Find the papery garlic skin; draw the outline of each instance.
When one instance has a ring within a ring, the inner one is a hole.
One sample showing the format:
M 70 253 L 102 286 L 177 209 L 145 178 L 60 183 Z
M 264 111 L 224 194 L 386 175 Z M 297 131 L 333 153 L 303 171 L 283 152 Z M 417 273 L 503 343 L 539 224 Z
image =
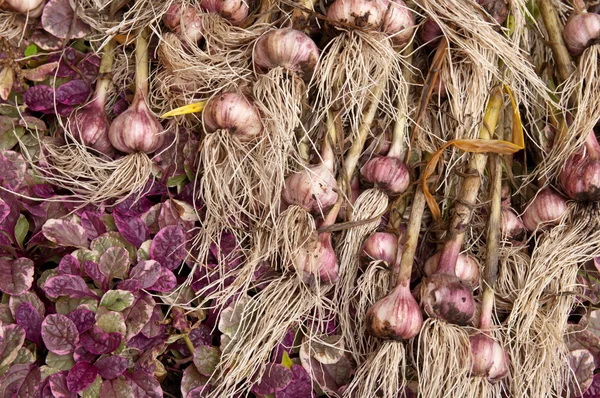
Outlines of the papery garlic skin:
M 581 153 L 576 153 L 568 159 L 559 176 L 563 192 L 572 199 L 582 202 L 595 202 L 600 201 L 600 160 L 588 157 Z
M 480 265 L 475 257 L 465 254 L 459 254 L 455 268 L 456 276 L 460 279 L 468 282 L 475 286 L 479 286 L 480 276 Z M 423 270 L 426 276 L 429 276 L 435 274 L 438 268 L 439 261 L 441 254 L 440 250 L 428 258 L 423 267 Z
M 201 8 L 209 12 L 215 13 L 227 20 L 233 25 L 240 25 L 245 21 L 249 13 L 249 7 L 247 2 L 243 0 L 202 0 L 200 4 Z
M 535 231 L 540 225 L 549 226 L 556 225 L 568 209 L 566 200 L 559 194 L 551 188 L 544 188 L 533 198 L 527 206 L 522 216 L 522 220 L 526 228 L 530 231 Z
M 114 119 L 110 126 L 108 136 L 111 144 L 118 150 L 125 153 L 135 153 L 140 152 L 148 154 L 152 153 L 162 146 L 164 139 L 162 126 L 156 117 L 150 110 L 145 101 L 145 96 L 137 91 L 134 99 L 129 108 Z
M 387 232 L 375 232 L 368 237 L 363 243 L 361 250 L 361 255 L 372 260 L 384 261 L 391 266 L 395 265 L 398 255 L 397 256 L 399 247 L 398 238 L 395 234 Z
M 426 314 L 431 317 L 444 320 L 450 323 L 462 326 L 466 325 L 473 319 L 475 312 L 475 302 L 472 293 L 473 289 L 470 283 L 461 280 L 456 276 L 445 274 L 434 274 L 422 281 L 420 295 L 421 304 Z
M 391 195 L 397 195 L 402 193 L 408 188 L 410 181 L 409 173 L 407 168 L 399 158 L 390 156 L 380 156 L 369 160 L 360 170 L 362 176 L 376 187 Z
M 439 43 L 443 35 L 441 27 L 431 18 L 427 18 L 422 24 L 419 30 L 419 35 L 421 40 L 426 47 L 431 48 L 435 48 Z
M 112 145 L 109 139 L 109 123 L 103 107 L 93 102 L 86 107 L 75 112 L 73 116 L 71 127 L 72 127 L 72 132 L 76 139 L 85 145 L 93 149 L 110 157 L 115 156 L 115 149 Z
M 421 309 L 409 290 L 408 286 L 402 285 L 398 285 L 392 292 L 374 304 L 366 313 L 366 324 L 368 333 L 379 338 L 397 340 L 407 340 L 416 336 L 421 329 L 423 321 Z
M 600 38 L 600 15 L 593 13 L 575 14 L 566 24 L 563 31 L 563 37 L 566 45 L 571 55 L 577 56 L 582 54 L 585 49 L 589 46 L 591 41 Z
M 284 189 L 282 195 L 285 202 L 290 205 L 294 204 L 300 206 L 310 212 L 319 212 L 333 205 L 338 200 L 337 185 L 336 179 L 333 174 L 326 165 L 322 165 L 311 166 L 306 169 L 288 176 L 285 181 Z
M 225 130 L 243 142 L 253 140 L 263 132 L 263 127 L 258 110 L 248 98 L 241 94 L 233 92 L 224 92 L 210 99 L 207 103 L 203 111 L 203 120 L 205 128 L 208 133 L 212 133 L 218 130 Z
M 35 18 L 40 16 L 46 1 L 42 0 L 4 0 L 4 2 L 0 2 L 0 6 L 5 6 L 9 9 L 16 12 L 24 14 L 29 13 L 29 16 Z
M 264 73 L 276 67 L 282 67 L 300 74 L 307 80 L 311 78 L 314 71 L 317 65 L 320 50 L 314 41 L 303 32 L 290 28 L 282 28 L 269 31 L 262 35 L 257 41 L 253 51 L 253 61 L 256 69 Z
M 505 21 L 508 15 L 508 8 L 506 2 L 503 0 L 477 0 L 481 7 L 493 18 L 494 18 L 499 25 L 502 25 Z
M 200 16 L 198 10 L 191 6 L 187 6 L 180 2 L 176 2 L 171 5 L 163 17 L 163 22 L 167 28 L 173 31 L 181 39 L 186 39 L 196 43 L 203 38 L 203 27 L 201 15 Z
M 335 0 L 330 6 L 327 12 L 327 17 L 332 20 L 353 25 L 366 30 L 371 29 L 379 29 L 383 22 L 387 9 L 387 4 L 380 0 Z
M 311 285 L 316 277 L 318 278 L 321 284 L 335 284 L 339 279 L 339 266 L 335 252 L 332 245 L 330 233 L 320 233 L 316 239 L 307 243 L 299 252 L 297 256 L 294 260 L 294 264 L 296 271 L 304 283 Z
M 491 383 L 496 382 L 508 376 L 510 361 L 508 355 L 501 345 L 497 341 L 482 333 L 478 333 L 470 337 L 472 366 L 471 371 L 473 375 L 481 376 L 487 378 Z

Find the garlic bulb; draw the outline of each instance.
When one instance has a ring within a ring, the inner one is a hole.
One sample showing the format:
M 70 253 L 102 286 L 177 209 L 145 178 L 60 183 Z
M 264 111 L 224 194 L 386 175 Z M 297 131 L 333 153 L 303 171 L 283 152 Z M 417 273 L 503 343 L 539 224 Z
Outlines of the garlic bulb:
M 526 229 L 523 223 L 517 214 L 509 207 L 503 207 L 501 210 L 500 225 L 500 229 L 503 237 L 507 238 L 514 243 L 521 243 L 525 240 L 526 236 Z
M 576 56 L 582 54 L 584 50 L 588 47 L 593 40 L 600 38 L 600 15 L 593 13 L 575 14 L 566 24 L 563 31 L 563 37 L 568 50 L 571 54 Z
M 378 188 L 391 195 L 397 195 L 403 193 L 408 187 L 410 180 L 408 169 L 398 157 L 390 156 L 379 156 L 370 160 L 362 167 L 360 171 L 364 178 Z
M 286 203 L 298 205 L 310 212 L 318 212 L 333 205 L 338 200 L 337 185 L 335 177 L 329 168 L 322 163 L 321 165 L 311 166 L 306 169 L 288 176 L 285 181 L 285 185 L 282 196 Z
M 248 98 L 241 94 L 233 92 L 224 92 L 210 99 L 207 103 L 203 111 L 203 120 L 206 131 L 210 133 L 220 130 L 225 130 L 236 137 L 241 141 L 249 141 L 254 139 L 263 132 L 263 127 L 258 110 Z
M 473 319 L 475 312 L 475 302 L 472 294 L 473 289 L 470 283 L 463 281 L 455 276 L 442 273 L 432 275 L 421 282 L 420 296 L 421 304 L 426 314 L 431 317 L 445 320 L 447 322 L 459 325 L 466 325 Z
M 387 9 L 387 4 L 382 0 L 335 0 L 330 6 L 327 12 L 327 17 L 332 20 L 353 25 L 366 30 L 371 29 L 379 29 L 383 22 Z
M 564 193 L 569 197 L 575 200 L 583 202 L 593 202 L 600 201 L 600 147 L 593 131 L 588 134 L 586 141 L 585 151 L 582 150 L 570 156 L 565 163 L 559 177 Z
M 308 284 L 313 283 L 314 278 L 318 278 L 322 284 L 335 284 L 339 279 L 339 267 L 336 255 L 331 242 L 331 233 L 324 232 L 318 235 L 317 239 L 308 242 L 305 247 L 300 250 L 296 259 L 294 259 L 294 264 L 296 271 L 304 282 Z
M 71 126 L 73 127 L 72 132 L 76 138 L 85 145 L 110 157 L 114 156 L 115 150 L 109 139 L 109 123 L 105 113 L 104 104 L 94 100 L 84 108 L 74 113 Z
M 429 48 L 435 48 L 439 43 L 443 35 L 441 27 L 431 18 L 427 18 L 421 26 L 419 30 L 421 41 Z
M 480 265 L 475 257 L 465 254 L 459 254 L 455 268 L 456 276 L 460 279 L 468 282 L 475 286 L 479 286 L 480 274 Z M 441 254 L 440 250 L 432 256 L 428 258 L 423 267 L 424 274 L 428 276 L 435 274 L 438 268 L 439 261 Z
M 137 90 L 132 103 L 129 108 L 114 119 L 109 128 L 108 137 L 111 144 L 119 151 L 126 153 L 142 152 L 148 154 L 152 153 L 162 146 L 164 137 L 161 133 L 163 129 L 160 123 L 148 107 L 145 101 L 145 95 L 139 90 Z
M 209 12 L 218 14 L 222 17 L 227 20 L 233 25 L 240 25 L 247 17 L 249 13 L 249 9 L 248 2 L 243 0 L 202 0 L 200 4 L 201 8 Z
M 169 8 L 163 17 L 163 21 L 166 27 L 174 32 L 181 39 L 186 39 L 193 42 L 197 42 L 202 39 L 203 35 L 202 19 L 198 12 L 198 10 L 191 6 L 187 6 L 180 2 L 174 2 Z
M 562 216 L 567 212 L 567 204 L 564 198 L 551 188 L 544 188 L 533 198 L 527 206 L 522 216 L 522 220 L 526 228 L 530 231 L 534 231 L 543 224 L 549 226 L 557 224 Z
M 313 40 L 303 32 L 290 28 L 274 29 L 262 35 L 257 41 L 253 51 L 253 60 L 255 68 L 263 73 L 277 67 L 281 67 L 298 73 L 307 80 L 311 78 L 317 64 L 319 56 L 319 49 Z
M 388 0 L 383 2 L 387 6 L 387 11 L 384 17 L 382 31 L 393 37 L 394 42 L 400 45 L 405 44 L 412 38 L 415 23 L 414 16 L 410 8 L 408 8 L 403 0 Z
M 400 284 L 389 294 L 370 307 L 366 314 L 366 324 L 368 333 L 379 338 L 397 340 L 407 340 L 416 336 L 419 332 L 422 326 L 423 320 L 421 310 L 418 304 L 412 295 L 407 285 Z
M 504 378 L 508 375 L 510 362 L 507 353 L 497 341 L 482 333 L 478 333 L 470 337 L 471 351 L 471 356 L 472 362 L 471 371 L 473 375 L 481 376 L 486 378 L 491 382 L 495 382 Z
M 378 260 L 387 262 L 388 265 L 393 266 L 396 262 L 398 258 L 399 245 L 398 238 L 395 234 L 387 232 L 375 232 L 368 237 L 364 242 L 361 249 L 361 255 L 372 260 Z
M 33 17 L 34 18 L 39 17 L 42 13 L 43 8 L 45 4 L 45 0 L 5 0 L 0 3 L 0 8 L 5 7 L 10 10 L 20 13 L 25 14 L 29 13 L 29 17 Z
M 493 18 L 494 18 L 499 25 L 502 25 L 505 21 L 508 15 L 508 8 L 505 0 L 477 0 L 477 3 Z

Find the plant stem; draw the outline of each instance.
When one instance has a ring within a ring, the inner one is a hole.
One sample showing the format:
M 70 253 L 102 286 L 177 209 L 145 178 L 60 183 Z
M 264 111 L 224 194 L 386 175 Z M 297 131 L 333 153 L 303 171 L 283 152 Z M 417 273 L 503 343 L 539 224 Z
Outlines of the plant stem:
M 136 68 L 135 77 L 135 95 L 142 95 L 146 98 L 148 91 L 149 68 L 148 47 L 148 33 L 147 29 L 142 29 L 136 38 L 135 55 Z
M 552 4 L 551 0 L 537 0 L 538 7 L 539 7 L 544 24 L 548 33 L 548 43 L 554 55 L 556 61 L 557 67 L 561 81 L 567 80 L 574 70 L 571 58 L 563 39 L 556 8 Z
M 104 50 L 99 68 L 99 77 L 97 82 L 95 92 L 95 100 L 104 107 L 107 94 L 111 83 L 110 72 L 111 74 L 114 57 L 114 51 L 116 44 L 115 40 L 111 39 L 104 47 Z
M 404 149 L 403 146 L 407 117 L 406 118 L 407 109 L 403 106 L 404 102 L 402 96 L 402 91 L 398 89 L 398 95 L 396 107 L 396 124 L 395 122 L 392 135 L 391 146 L 388 152 L 387 156 L 396 157 L 400 158 Z M 411 54 L 413 50 L 413 45 L 411 41 L 404 49 L 404 54 L 407 59 L 407 63 L 411 64 Z M 405 68 L 403 71 L 404 80 L 408 83 L 411 75 L 409 68 Z
M 413 263 L 420 233 L 422 217 L 426 203 L 424 194 L 420 185 L 417 185 L 411 209 L 411 213 L 407 227 L 405 242 L 402 249 L 402 255 L 396 282 L 396 286 L 403 285 L 408 287 L 411 277 Z
M 303 10 L 305 9 L 314 10 L 314 4 L 317 2 L 314 0 L 299 0 L 298 3 L 300 7 L 293 8 L 291 19 L 293 28 L 302 31 L 306 31 L 309 26 L 309 19 L 310 17 L 308 13 Z
M 187 334 L 183 334 L 182 337 L 188 349 L 193 356 L 193 352 L 194 354 L 195 349 L 188 335 Z
M 459 194 L 460 200 L 455 203 L 449 227 L 449 237 L 442 248 L 437 273 L 443 273 L 455 275 L 455 267 L 464 239 L 465 233 L 469 225 L 472 213 L 473 206 L 475 205 L 481 182 L 480 176 L 484 170 L 487 158 L 487 155 L 483 153 L 477 153 L 472 155 L 467 168 L 466 176 L 463 180 Z M 495 130 L 503 103 L 502 91 L 497 87 L 490 97 L 479 134 L 479 139 L 490 139 Z
M 344 163 L 344 175 L 345 183 L 349 186 L 361 153 L 367 138 L 378 107 L 380 102 L 385 82 L 381 81 L 375 88 L 373 94 L 373 98 L 364 116 L 363 122 L 359 128 L 358 137 L 355 139 L 347 153 Z
M 327 113 L 327 117 L 326 122 L 327 131 L 324 137 L 321 150 L 321 154 L 322 160 L 329 170 L 333 172 L 334 167 L 335 163 L 335 157 L 332 145 L 335 145 L 337 141 L 337 133 L 335 123 L 336 114 L 329 110 Z

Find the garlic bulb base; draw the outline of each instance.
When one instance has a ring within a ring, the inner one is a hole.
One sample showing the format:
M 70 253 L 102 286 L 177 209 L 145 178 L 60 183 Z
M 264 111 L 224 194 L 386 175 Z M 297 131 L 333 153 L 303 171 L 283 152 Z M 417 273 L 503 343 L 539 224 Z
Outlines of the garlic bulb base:
M 377 302 L 367 311 L 366 318 L 367 333 L 381 339 L 402 340 L 407 340 L 416 336 L 421 329 L 423 321 L 421 310 L 418 304 L 412 295 L 407 285 L 399 285 L 389 294 Z
M 435 274 L 422 281 L 420 296 L 422 306 L 426 314 L 431 317 L 444 320 L 450 323 L 462 326 L 467 325 L 473 318 L 476 308 L 470 283 L 462 281 L 458 277 L 446 274 Z
M 496 382 L 504 378 L 508 375 L 510 362 L 507 353 L 498 342 L 489 336 L 483 333 L 479 333 L 470 337 L 472 365 L 471 374 L 487 378 L 491 383 Z

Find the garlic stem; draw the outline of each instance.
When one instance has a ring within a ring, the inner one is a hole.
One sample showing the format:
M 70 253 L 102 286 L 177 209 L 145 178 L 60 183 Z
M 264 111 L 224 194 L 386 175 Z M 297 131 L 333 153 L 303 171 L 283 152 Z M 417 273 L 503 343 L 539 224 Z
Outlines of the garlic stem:
M 148 85 L 149 73 L 148 42 L 148 30 L 144 27 L 140 32 L 136 38 L 135 49 L 135 60 L 136 64 L 135 81 L 135 96 L 142 95 L 143 97 L 147 96 L 149 84 Z
M 397 116 L 392 135 L 391 146 L 388 152 L 387 156 L 397 157 L 401 157 L 403 150 L 403 143 L 405 132 L 407 117 L 406 119 L 407 110 L 405 106 L 403 106 L 404 102 L 402 96 L 402 91 L 399 89 L 396 106 Z M 412 40 L 404 49 L 404 53 L 407 58 L 406 63 L 411 65 L 413 46 Z M 410 78 L 410 71 L 408 67 L 403 70 L 403 76 L 405 81 L 408 82 Z
M 420 185 L 415 188 L 416 189 L 411 207 L 411 212 L 407 227 L 405 238 L 405 242 L 402 248 L 402 254 L 397 278 L 396 282 L 396 286 L 402 285 L 408 287 L 410 282 L 413 264 L 418 242 L 421 226 L 422 217 L 426 203 L 424 194 Z
M 114 39 L 110 39 L 108 43 L 104 47 L 99 69 L 99 76 L 94 95 L 94 101 L 104 108 L 108 91 L 110 87 L 111 81 L 109 74 L 111 74 L 114 57 L 114 51 L 116 43 Z
M 438 272 L 454 274 L 454 269 L 464 240 L 465 232 L 471 219 L 472 213 L 472 209 L 475 204 L 478 194 L 481 182 L 480 176 L 484 170 L 487 158 L 487 155 L 483 153 L 472 154 L 467 169 L 467 175 L 463 180 L 459 194 L 460 200 L 454 206 L 454 214 L 450 220 L 449 229 L 449 238 L 445 243 L 441 251 Z M 479 134 L 479 139 L 490 139 L 496 128 L 503 103 L 502 92 L 500 88 L 496 88 L 490 96 L 487 107 Z
M 556 61 L 557 67 L 561 81 L 564 81 L 568 79 L 574 71 L 570 55 L 567 49 L 562 35 L 560 23 L 558 19 L 557 11 L 551 0 L 537 0 L 537 3 L 548 34 L 548 43 L 554 55 Z

